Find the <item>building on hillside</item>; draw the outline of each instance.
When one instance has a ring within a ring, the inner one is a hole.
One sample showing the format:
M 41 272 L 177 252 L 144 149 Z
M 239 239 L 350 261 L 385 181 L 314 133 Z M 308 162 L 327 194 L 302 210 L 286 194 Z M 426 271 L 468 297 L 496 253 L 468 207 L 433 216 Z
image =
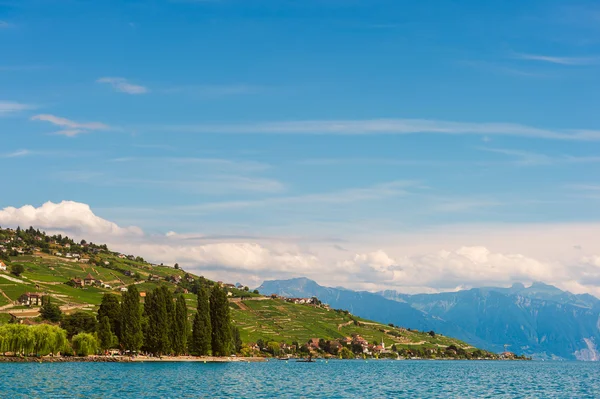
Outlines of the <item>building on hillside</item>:
M 110 263 L 111 262 L 107 261 L 102 262 L 105 264 L 103 265 L 110 265 Z
M 160 281 L 160 276 L 151 274 L 148 277 L 148 281 L 152 281 L 157 282 L 155 281 Z
M 226 284 L 228 283 L 224 284 L 223 283 L 222 287 L 225 288 L 233 289 L 236 288 L 234 284 Z
M 80 261 L 78 262 L 83 263 L 89 263 L 90 259 L 88 258 L 82 258 L 78 260 Z
M 118 257 L 121 259 L 125 259 L 127 256 L 123 254 L 119 254 Z
M 72 278 L 70 281 L 73 286 L 77 288 L 83 288 L 85 285 L 85 281 L 79 278 Z
M 121 287 L 120 290 L 122 292 L 127 292 L 128 290 L 128 288 L 126 287 Z
M 26 292 L 19 297 L 19 303 L 23 305 L 30 306 L 41 306 L 42 302 L 42 296 L 44 296 L 40 293 L 34 293 Z
M 89 272 L 88 274 L 84 279 L 84 284 L 87 285 L 93 285 L 96 281 L 96 280 Z
M 7 271 L 7 268 L 6 264 L 1 261 L 0 262 L 0 271 Z

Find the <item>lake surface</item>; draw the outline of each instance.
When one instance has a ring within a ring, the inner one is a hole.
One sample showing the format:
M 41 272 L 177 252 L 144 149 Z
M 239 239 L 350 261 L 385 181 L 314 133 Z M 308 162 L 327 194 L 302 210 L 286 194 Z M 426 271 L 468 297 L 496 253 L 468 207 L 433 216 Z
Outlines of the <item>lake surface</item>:
M 339 361 L 319 362 L 310 364 L 272 360 L 267 363 L 74 363 L 42 363 L 0 364 L 0 398 L 22 398 L 308 398 L 583 398 L 600 397 L 600 364 L 577 362 L 391 361 Z

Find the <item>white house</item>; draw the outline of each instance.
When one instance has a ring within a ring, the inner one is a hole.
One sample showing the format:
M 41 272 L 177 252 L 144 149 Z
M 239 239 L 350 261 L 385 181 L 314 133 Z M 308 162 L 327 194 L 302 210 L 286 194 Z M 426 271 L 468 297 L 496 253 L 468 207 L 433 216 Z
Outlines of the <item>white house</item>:
M 6 263 L 5 265 L 1 260 L 0 262 L 0 271 L 6 271 L 7 269 Z

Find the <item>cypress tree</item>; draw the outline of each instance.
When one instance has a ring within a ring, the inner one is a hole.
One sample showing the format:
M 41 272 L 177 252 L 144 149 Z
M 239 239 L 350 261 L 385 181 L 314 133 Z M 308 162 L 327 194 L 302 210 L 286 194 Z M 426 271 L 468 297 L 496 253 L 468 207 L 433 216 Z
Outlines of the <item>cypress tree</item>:
M 121 307 L 118 295 L 110 294 L 104 294 L 100 306 L 98 310 L 98 321 L 101 322 L 104 316 L 108 317 L 110 324 L 111 330 L 119 339 L 120 337 L 121 311 Z
M 158 354 L 161 355 L 169 352 L 171 345 L 170 331 L 172 324 L 172 310 L 173 306 L 171 293 L 166 286 L 158 287 L 155 292 L 157 305 L 156 322 L 155 328 L 157 329 L 158 347 Z
M 137 351 L 141 348 L 144 338 L 142 328 L 142 309 L 140 305 L 139 292 L 135 286 L 136 285 L 130 285 L 127 292 L 123 293 L 123 298 L 121 308 L 121 344 L 125 350 Z
M 103 316 L 98 327 L 97 333 L 100 349 L 105 350 L 109 349 L 113 347 L 117 340 L 115 335 L 112 331 L 110 323 L 110 320 L 108 316 Z
M 232 343 L 232 348 L 234 349 L 235 353 L 239 353 L 241 351 L 242 345 L 242 341 L 239 329 L 238 327 L 231 325 Z
M 144 323 L 143 327 L 144 337 L 144 343 L 143 350 L 152 353 L 157 353 L 158 343 L 158 333 L 156 327 L 156 306 L 157 308 L 155 290 L 147 292 L 144 303 Z
M 211 339 L 212 353 L 215 356 L 226 356 L 231 354 L 231 346 L 232 342 L 230 314 L 229 309 L 229 304 L 226 292 L 217 285 L 216 285 L 211 289 L 210 306 L 210 313 L 212 328 L 212 341 Z
M 173 301 L 173 295 L 166 285 L 162 285 L 157 289 L 161 314 L 160 335 L 162 353 L 169 353 L 172 349 L 174 338 L 175 307 Z M 163 306 L 164 308 L 164 314 L 163 311 Z
M 198 290 L 197 299 L 198 300 L 197 311 L 194 318 L 191 342 L 191 351 L 194 355 L 203 356 L 208 355 L 211 348 L 211 321 L 209 301 L 207 290 L 204 286 L 200 286 Z
M 175 314 L 172 335 L 172 348 L 174 355 L 179 356 L 185 352 L 187 345 L 188 323 L 187 308 L 184 296 L 183 295 L 179 295 L 176 301 L 175 308 Z

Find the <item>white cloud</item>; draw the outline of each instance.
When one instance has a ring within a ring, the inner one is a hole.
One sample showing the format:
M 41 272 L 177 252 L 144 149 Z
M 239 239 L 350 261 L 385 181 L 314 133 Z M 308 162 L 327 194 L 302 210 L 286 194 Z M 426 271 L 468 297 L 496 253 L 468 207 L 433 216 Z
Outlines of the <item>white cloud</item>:
M 158 126 L 162 130 L 167 129 L 173 132 L 190 133 L 223 133 L 246 134 L 256 133 L 265 134 L 332 134 L 337 135 L 400 134 L 435 134 L 492 136 L 492 135 L 529 137 L 543 139 L 593 141 L 600 140 L 600 131 L 575 129 L 565 130 L 556 130 L 511 123 L 479 123 L 446 121 L 419 119 L 371 119 L 369 120 L 314 120 L 273 122 L 237 124 L 197 125 L 186 125 Z M 146 129 L 156 129 L 156 126 L 147 126 Z
M 119 77 L 104 77 L 97 80 L 98 83 L 105 83 L 111 85 L 115 91 L 131 94 L 135 95 L 148 93 L 150 91 L 145 87 L 140 85 L 136 85 L 128 82 L 127 79 Z
M 51 231 L 63 231 L 68 233 L 81 235 L 90 234 L 90 235 L 104 237 L 129 235 L 136 236 L 143 234 L 140 228 L 134 227 L 120 227 L 116 224 L 108 221 L 99 217 L 94 214 L 88 205 L 71 201 L 63 201 L 59 203 L 46 202 L 38 208 L 30 205 L 26 205 L 20 208 L 8 207 L 0 210 L 0 225 L 5 226 L 19 226 L 26 227 L 33 226 L 37 228 L 44 229 Z
M 10 114 L 17 113 L 22 111 L 29 110 L 35 108 L 31 105 L 9 101 L 0 101 L 0 116 L 5 116 Z
M 145 234 L 138 227 L 123 227 L 95 215 L 88 205 L 69 201 L 56 204 L 49 202 L 39 207 L 28 206 L 0 209 L 0 226 L 33 226 L 47 231 L 64 233 L 76 238 L 107 244 L 114 250 L 141 256 L 155 263 L 173 264 L 177 262 L 185 268 L 210 278 L 256 285 L 265 279 L 305 276 L 316 280 L 322 284 L 357 289 L 377 290 L 387 288 L 408 292 L 425 292 L 446 291 L 479 286 L 507 286 L 515 282 L 543 281 L 577 293 L 587 292 L 600 296 L 600 251 L 595 240 L 600 226 L 538 226 L 539 232 L 529 226 L 515 226 L 514 231 L 490 226 L 485 227 L 486 234 L 482 234 L 474 227 L 454 227 L 443 235 L 443 239 L 430 232 L 412 232 L 404 238 L 396 236 L 392 245 L 386 245 L 381 236 L 345 241 L 343 251 L 321 241 L 302 242 L 301 238 L 288 240 L 269 237 L 221 236 L 216 235 L 207 243 L 203 234 L 179 234 L 172 231 L 166 234 L 154 235 Z M 574 256 L 567 258 L 559 255 L 561 245 Z M 454 245 L 453 241 L 467 243 L 486 242 L 486 245 Z M 356 252 L 355 256 L 348 256 L 348 248 Z M 382 245 L 379 250 L 373 250 L 378 244 Z M 541 256 L 530 255 L 537 251 Z M 414 243 L 425 244 L 420 247 Z
M 533 61 L 537 61 L 555 64 L 572 66 L 579 65 L 589 65 L 596 64 L 600 61 L 600 57 L 574 57 L 552 56 L 536 54 L 517 54 L 516 58 Z
M 88 133 L 89 131 L 102 130 L 107 130 L 111 127 L 99 122 L 90 122 L 82 123 L 48 114 L 40 114 L 32 117 L 31 119 L 34 120 L 45 121 L 64 129 L 56 132 L 54 134 L 70 137 L 74 137 L 82 133 Z
M 555 264 L 544 263 L 520 254 L 514 254 L 494 253 L 485 247 L 463 247 L 450 251 L 444 250 L 429 254 L 406 257 L 393 258 L 381 250 L 369 253 L 355 255 L 353 259 L 341 262 L 341 266 L 362 283 L 366 282 L 389 287 L 426 287 L 444 290 L 454 289 L 459 286 L 507 285 L 516 282 L 547 281 L 557 282 L 568 276 L 568 270 Z
M 13 25 L 4 20 L 0 20 L 0 29 L 6 29 L 12 27 Z

